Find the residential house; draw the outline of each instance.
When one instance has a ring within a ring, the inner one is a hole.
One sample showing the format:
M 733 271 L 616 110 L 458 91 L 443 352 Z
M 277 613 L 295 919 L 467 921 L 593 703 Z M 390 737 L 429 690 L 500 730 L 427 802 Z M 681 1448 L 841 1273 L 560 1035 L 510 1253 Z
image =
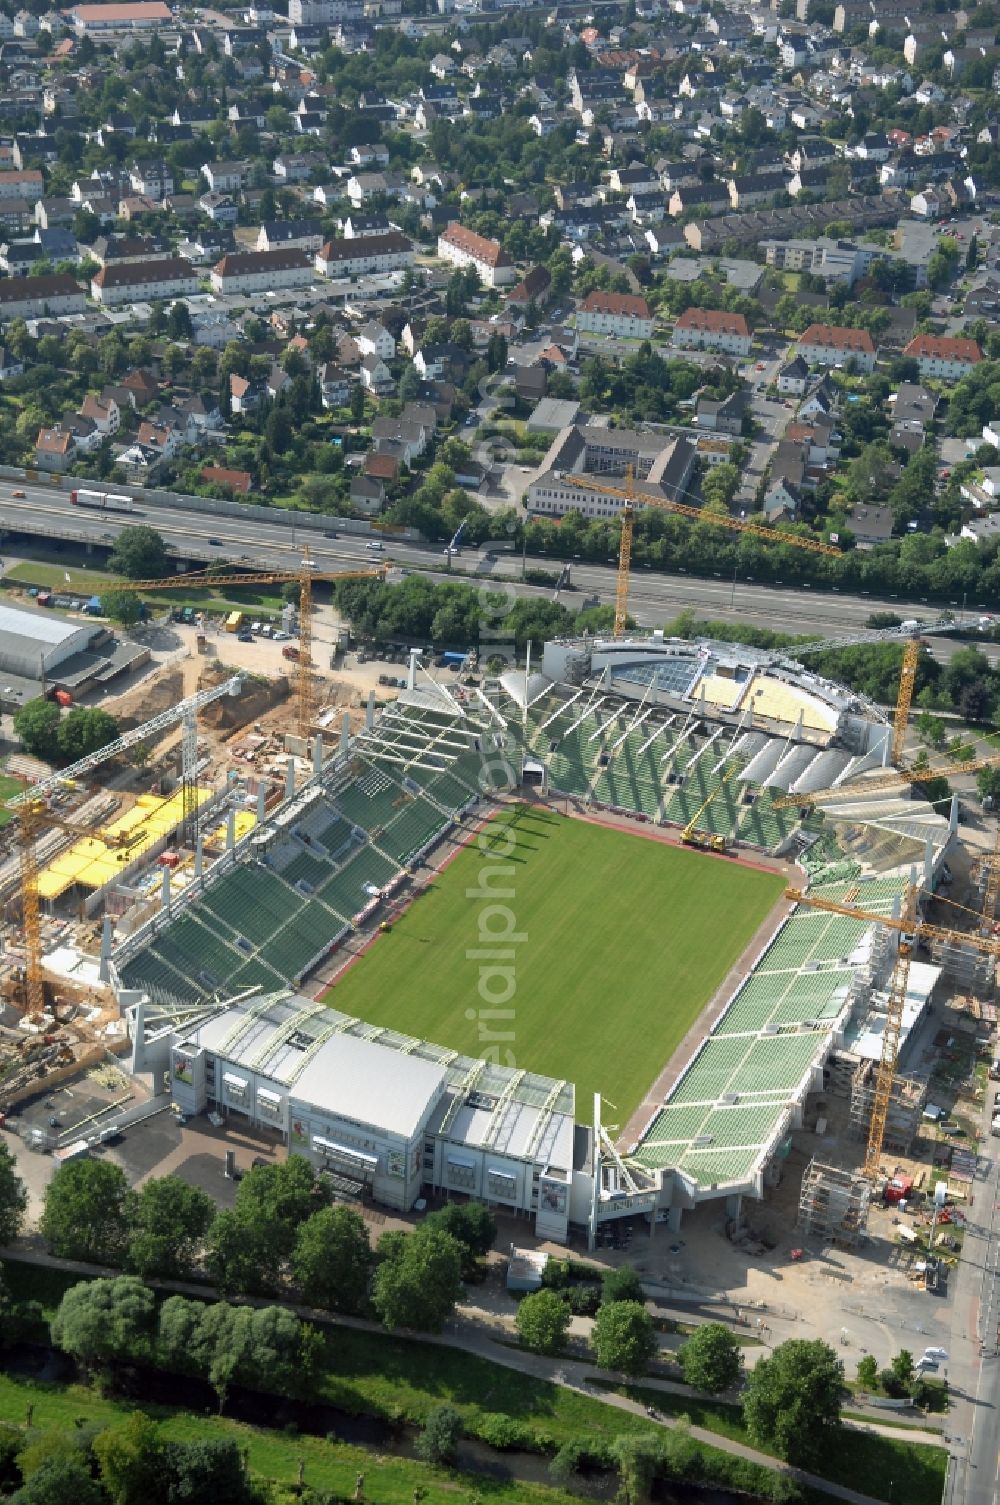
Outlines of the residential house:
M 102 438 L 117 433 L 121 425 L 121 413 L 117 403 L 112 396 L 105 400 L 88 393 L 79 410 L 80 416 L 92 422 Z
M 871 373 L 875 368 L 876 350 L 870 333 L 866 330 L 813 323 L 800 337 L 798 343 L 799 354 L 811 365 L 826 365 L 845 369 L 851 361 L 857 371 Z
M 262 383 L 245 378 L 232 372 L 229 379 L 230 410 L 235 414 L 252 412 L 257 408 L 266 394 Z
M 692 307 L 684 311 L 676 320 L 671 339 L 672 345 L 684 349 L 710 349 L 742 357 L 749 356 L 751 349 L 751 335 L 744 315 L 720 310 L 709 310 Z
M 0 279 L 0 323 L 5 323 L 15 318 L 33 319 L 70 313 L 83 313 L 86 309 L 86 294 L 80 284 L 69 274 L 50 274 Z
M 168 257 L 139 262 L 116 262 L 103 266 L 91 281 L 91 293 L 94 300 L 106 306 L 157 300 L 171 300 L 196 294 L 199 290 L 199 279 L 191 263 L 180 257 Z
M 887 405 L 890 415 L 894 421 L 905 421 L 916 420 L 925 425 L 932 422 L 940 402 L 938 394 L 928 388 L 918 384 L 901 382 L 898 389 L 887 398 Z
M 203 481 L 221 488 L 235 495 L 249 495 L 252 485 L 252 477 L 249 471 L 232 469 L 216 465 L 205 465 L 200 472 Z
M 577 329 L 584 332 L 636 338 L 647 340 L 653 336 L 654 314 L 646 299 L 638 296 L 594 290 L 578 303 L 576 317 Z
M 305 286 L 311 282 L 314 272 L 312 259 L 305 250 L 293 248 L 268 251 L 241 252 L 226 254 L 210 272 L 210 283 L 217 294 L 251 293 Z
M 24 372 L 25 366 L 23 360 L 17 359 L 6 346 L 0 345 L 0 382 L 19 376 Z
M 300 249 L 312 252 L 318 251 L 323 244 L 324 236 L 321 222 L 317 219 L 271 221 L 261 225 L 254 249 L 261 252 L 281 249 Z
M 509 257 L 498 242 L 481 236 L 453 220 L 438 239 L 438 255 L 458 267 L 474 267 L 485 287 L 498 287 L 516 281 L 517 275 Z
M 396 353 L 396 342 L 389 330 L 377 320 L 371 320 L 361 327 L 355 336 L 359 352 L 362 356 L 374 354 L 386 361 L 392 360 Z
M 200 169 L 212 193 L 238 194 L 247 180 L 249 173 L 248 163 L 233 161 L 206 162 Z
M 216 225 L 234 228 L 239 221 L 239 207 L 232 195 L 226 192 L 211 191 L 201 195 L 198 200 L 198 209 Z
M 354 210 L 343 220 L 340 227 L 345 238 L 351 239 L 370 238 L 400 233 L 397 226 L 391 223 L 385 214 L 376 212 L 362 213 Z
M 394 383 L 390 369 L 384 360 L 377 355 L 372 354 L 362 358 L 359 369 L 360 378 L 363 386 L 377 395 L 390 394 L 394 389 Z
M 921 334 L 912 339 L 903 351 L 904 357 L 917 360 L 921 378 L 935 378 L 947 381 L 957 381 L 970 372 L 982 359 L 982 354 L 976 341 L 971 339 Z
M 316 253 L 314 263 L 316 272 L 328 277 L 354 277 L 403 269 L 413 264 L 414 251 L 412 242 L 398 230 L 389 234 L 330 240 Z
M 372 439 L 376 451 L 398 454 L 403 464 L 409 467 L 424 454 L 431 435 L 423 425 L 399 418 L 376 417 L 372 425 Z
M 334 409 L 346 406 L 350 399 L 350 381 L 346 372 L 334 362 L 326 362 L 321 366 L 318 375 L 322 403 L 325 409 Z
M 162 159 L 152 159 L 147 161 L 133 162 L 129 169 L 129 180 L 135 193 L 152 199 L 161 200 L 174 192 L 174 178 L 172 170 Z
M 746 404 L 745 394 L 740 390 L 722 399 L 710 399 L 699 395 L 696 404 L 694 422 L 698 427 L 716 433 L 723 433 L 735 436 L 741 436 Z
M 549 299 L 551 284 L 551 275 L 545 266 L 540 265 L 532 268 L 520 282 L 510 290 L 507 296 L 508 309 L 514 308 L 522 314 L 532 302 L 540 309 Z
M 780 395 L 802 396 L 807 389 L 809 378 L 809 371 L 807 363 L 801 355 L 797 355 L 778 371 L 777 387 Z
M 64 473 L 69 467 L 75 454 L 75 439 L 71 430 L 63 425 L 59 424 L 49 428 L 40 428 L 35 445 L 35 465 L 37 469 L 52 473 Z
M 801 485 L 784 476 L 777 475 L 770 480 L 765 491 L 763 507 L 765 518 L 769 524 L 785 521 L 794 521 L 798 516 L 801 508 L 802 494 Z
M 872 548 L 889 541 L 892 535 L 893 517 L 891 507 L 876 505 L 856 505 L 852 510 L 849 517 L 849 526 L 858 547 L 864 549 Z

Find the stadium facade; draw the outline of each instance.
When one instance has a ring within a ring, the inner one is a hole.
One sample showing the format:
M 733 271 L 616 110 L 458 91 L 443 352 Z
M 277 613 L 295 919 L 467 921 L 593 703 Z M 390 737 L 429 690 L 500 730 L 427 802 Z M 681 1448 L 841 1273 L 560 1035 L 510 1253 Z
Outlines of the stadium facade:
M 386 913 L 457 822 L 524 784 L 585 809 L 610 809 L 650 823 L 682 825 L 693 819 L 739 848 L 781 854 L 804 869 L 803 883 L 875 913 L 894 912 L 913 868 L 933 891 L 956 827 L 908 790 L 898 796 L 858 795 L 866 773 L 886 763 L 890 733 L 884 717 L 849 692 L 783 658 L 728 644 L 670 641 L 656 636 L 628 641 L 588 639 L 547 644 L 540 674 L 511 673 L 480 688 L 453 692 L 411 669 L 410 688 L 348 740 L 270 816 L 112 953 L 108 969 L 131 1030 L 134 1070 L 148 1072 L 186 1114 L 208 1110 L 272 1133 L 332 1176 L 392 1208 L 407 1209 L 428 1193 L 473 1196 L 531 1219 L 538 1235 L 562 1242 L 573 1225 L 595 1235 L 602 1221 L 639 1214 L 679 1227 L 684 1211 L 707 1199 L 762 1197 L 832 1053 L 876 1029 L 894 956 L 892 935 L 867 921 L 797 909 L 781 923 L 661 1101 L 651 1101 L 642 1123 L 614 1142 L 568 1083 L 503 1066 L 488 1049 L 477 1059 L 352 1019 L 308 997 L 308 975 Z M 809 811 L 775 804 L 780 794 L 831 791 Z M 930 983 L 909 1022 L 914 1026 L 931 992 Z M 666 1063 L 650 1059 L 651 1084 Z

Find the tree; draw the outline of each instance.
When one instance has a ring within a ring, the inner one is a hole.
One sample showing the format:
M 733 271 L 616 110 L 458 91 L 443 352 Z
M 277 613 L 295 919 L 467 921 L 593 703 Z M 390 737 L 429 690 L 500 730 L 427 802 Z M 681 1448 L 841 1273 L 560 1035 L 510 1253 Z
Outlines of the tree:
M 681 1348 L 678 1357 L 687 1384 L 710 1395 L 734 1388 L 740 1377 L 743 1361 L 742 1351 L 732 1332 L 721 1323 L 707 1323 L 697 1328 Z
M 866 1354 L 857 1364 L 857 1379 L 866 1391 L 874 1391 L 878 1383 L 878 1364 L 876 1358 L 870 1354 Z
M 1000 801 L 1000 767 L 988 767 L 978 771 L 976 775 L 976 781 L 979 794 L 982 799 L 991 798 L 995 803 Z
M 121 1262 L 127 1235 L 125 1212 L 127 1182 L 123 1170 L 109 1161 L 84 1158 L 66 1163 L 56 1172 L 47 1189 L 40 1228 L 51 1253 L 60 1257 L 116 1265 Z
M 517 1309 L 516 1322 L 518 1332 L 524 1345 L 538 1354 L 557 1354 L 562 1347 L 571 1318 L 570 1308 L 565 1300 L 554 1290 L 543 1289 L 523 1297 Z
M 293 1277 L 305 1301 L 323 1309 L 357 1315 L 365 1312 L 373 1258 L 367 1228 L 361 1216 L 351 1208 L 340 1205 L 321 1209 L 314 1213 L 299 1226 L 291 1262 Z
M 478 1202 L 449 1203 L 426 1218 L 424 1223 L 442 1229 L 458 1241 L 467 1253 L 463 1266 L 463 1273 L 471 1273 L 477 1259 L 486 1255 L 492 1247 L 496 1237 L 497 1227 L 495 1216 L 486 1206 Z
M 6 1143 L 0 1142 L 0 1244 L 5 1245 L 12 1243 L 20 1233 L 27 1204 L 27 1192 L 24 1183 L 17 1174 L 15 1161 Z
M 173 341 L 193 338 L 193 327 L 190 312 L 186 302 L 179 300 L 171 304 L 166 321 L 166 335 Z
M 171 1444 L 168 1455 L 169 1477 L 168 1505 L 203 1505 L 208 1500 L 214 1505 L 249 1505 L 252 1495 L 243 1460 L 236 1439 L 206 1437 L 188 1442 Z
M 634 1268 L 629 1265 L 623 1265 L 616 1268 L 609 1268 L 603 1276 L 601 1290 L 601 1303 L 606 1304 L 621 1301 L 633 1301 L 642 1302 L 644 1298 L 640 1279 Z
M 156 1349 L 158 1362 L 161 1367 L 174 1373 L 202 1375 L 203 1368 L 197 1344 L 201 1319 L 205 1310 L 202 1304 L 179 1295 L 167 1297 L 161 1306 L 158 1319 Z
M 454 1458 L 462 1428 L 462 1416 L 455 1407 L 447 1404 L 440 1404 L 430 1409 L 415 1445 L 416 1454 L 425 1462 L 438 1465 L 450 1463 Z
M 426 1224 L 388 1245 L 388 1254 L 375 1272 L 372 1301 L 380 1320 L 389 1328 L 404 1326 L 430 1331 L 438 1331 L 452 1312 L 461 1292 L 462 1247 L 454 1237 L 441 1229 Z M 384 1237 L 378 1250 L 381 1256 L 386 1242 Z
M 350 412 L 352 420 L 355 424 L 359 424 L 363 421 L 365 414 L 365 389 L 359 381 L 352 388 L 350 396 Z
M 99 707 L 80 707 L 75 707 L 60 721 L 56 738 L 59 757 L 66 763 L 74 762 L 114 742 L 119 736 L 118 724 L 110 714 Z
M 744 1420 L 752 1442 L 774 1448 L 785 1460 L 800 1465 L 816 1461 L 840 1424 L 843 1367 L 830 1346 L 820 1340 L 790 1340 L 778 1346 L 768 1358 L 759 1360 L 748 1376 L 743 1403 Z
M 706 473 L 701 486 L 702 494 L 706 502 L 727 507 L 737 489 L 739 482 L 739 472 L 734 464 L 725 463 L 713 467 Z
M 911 1383 L 914 1373 L 914 1363 L 911 1351 L 903 1349 L 896 1354 L 891 1362 L 890 1367 L 895 1377 L 901 1386 L 907 1386 Z
M 104 1487 L 115 1505 L 152 1505 L 165 1496 L 166 1450 L 156 1423 L 142 1411 L 135 1411 L 121 1422 L 102 1431 L 94 1438 L 93 1451 Z
M 131 579 L 150 579 L 163 577 L 167 572 L 169 560 L 164 540 L 156 530 L 146 525 L 130 525 L 121 530 L 109 558 L 109 567 L 113 573 L 119 574 Z
M 597 1364 L 602 1368 L 634 1376 L 642 1374 L 655 1353 L 657 1346 L 652 1320 L 642 1303 L 625 1301 L 601 1305 L 592 1329 L 591 1344 Z
M 129 1198 L 126 1210 L 129 1225 L 127 1267 L 143 1277 L 157 1276 L 180 1278 L 191 1273 L 199 1247 L 204 1240 L 215 1214 L 215 1202 L 205 1191 L 189 1185 L 174 1175 L 150 1180 Z
M 137 593 L 130 591 L 110 591 L 101 595 L 101 610 L 106 617 L 124 626 L 134 625 L 142 617 L 143 611 L 142 604 Z
M 26 702 L 15 711 L 13 719 L 14 730 L 24 750 L 32 756 L 51 762 L 58 756 L 57 736 L 60 719 L 60 710 L 56 704 L 41 697 Z
M 8 1497 L 12 1505 L 106 1505 L 106 1497 L 83 1461 L 67 1456 L 54 1456 L 44 1462 L 14 1494 Z
M 255 1226 L 232 1208 L 217 1214 L 210 1228 L 207 1240 L 206 1267 L 217 1289 L 224 1295 L 265 1292 L 274 1288 L 279 1278 L 280 1259 L 266 1230 Z
M 155 1313 L 155 1295 L 138 1279 L 130 1275 L 115 1278 L 84 1281 L 66 1290 L 51 1324 L 52 1341 L 87 1367 L 113 1359 L 144 1357 L 151 1352 Z

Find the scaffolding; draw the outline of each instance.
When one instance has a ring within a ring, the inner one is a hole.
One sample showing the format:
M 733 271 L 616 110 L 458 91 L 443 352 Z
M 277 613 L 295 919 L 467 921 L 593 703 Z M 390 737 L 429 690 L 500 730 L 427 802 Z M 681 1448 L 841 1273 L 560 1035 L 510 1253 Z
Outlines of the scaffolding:
M 883 1138 L 883 1148 L 890 1153 L 904 1155 L 909 1153 L 920 1124 L 925 1094 L 925 1084 L 911 1077 L 896 1075 L 893 1081 L 887 1107 Z M 850 1101 L 850 1137 L 859 1140 L 868 1140 L 875 1100 L 879 1063 L 865 1059 L 857 1065 L 852 1079 Z
M 843 1247 L 852 1248 L 866 1238 L 871 1189 L 869 1184 L 860 1173 L 821 1162 L 813 1157 L 804 1173 L 799 1203 L 797 1227 L 803 1233 Z

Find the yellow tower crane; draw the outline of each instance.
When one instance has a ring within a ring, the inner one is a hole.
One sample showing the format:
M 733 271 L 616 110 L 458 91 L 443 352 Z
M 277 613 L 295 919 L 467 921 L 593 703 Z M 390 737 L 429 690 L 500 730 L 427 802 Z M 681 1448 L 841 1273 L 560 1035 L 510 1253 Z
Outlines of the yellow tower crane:
M 877 774 L 870 778 L 864 777 L 853 783 L 797 794 L 789 794 L 773 800 L 773 808 L 805 807 L 839 798 L 853 800 L 863 798 L 870 794 L 877 794 L 902 784 L 918 783 L 939 777 L 947 778 L 975 772 L 983 768 L 1000 765 L 1000 755 L 992 757 L 948 764 L 940 768 L 908 769 L 896 769 Z
M 600 476 L 573 474 L 566 478 L 567 484 L 578 486 L 623 500 L 617 580 L 614 631 L 615 638 L 622 638 L 626 628 L 634 524 L 637 505 L 653 507 L 703 523 L 711 524 L 745 535 L 800 548 L 810 552 L 835 556 L 843 552 L 836 546 L 769 527 L 765 525 L 687 505 L 670 498 L 635 489 L 634 473 L 630 465 L 626 471 L 625 486 L 614 486 Z
M 889 990 L 886 1023 L 876 1081 L 874 1100 L 864 1163 L 864 1174 L 875 1181 L 881 1173 L 880 1163 L 887 1119 L 896 1073 L 908 978 L 913 947 L 917 939 L 935 940 L 966 945 L 995 957 L 1000 957 L 1000 937 L 956 930 L 931 924 L 917 918 L 917 889 L 911 884 L 906 891 L 899 917 L 879 915 L 842 902 L 827 899 L 792 888 L 786 889 L 785 898 L 822 911 L 870 922 L 900 932 L 899 948 Z
M 185 573 L 160 580 L 124 581 L 118 589 L 136 592 L 157 592 L 176 589 L 256 587 L 271 584 L 298 582 L 300 588 L 299 609 L 299 643 L 297 655 L 296 688 L 298 732 L 300 737 L 307 738 L 312 724 L 312 586 L 315 581 L 334 581 L 361 578 L 385 578 L 391 568 L 390 563 L 360 570 L 338 571 L 316 571 L 307 551 L 298 570 L 287 569 L 222 575 L 203 571 Z

